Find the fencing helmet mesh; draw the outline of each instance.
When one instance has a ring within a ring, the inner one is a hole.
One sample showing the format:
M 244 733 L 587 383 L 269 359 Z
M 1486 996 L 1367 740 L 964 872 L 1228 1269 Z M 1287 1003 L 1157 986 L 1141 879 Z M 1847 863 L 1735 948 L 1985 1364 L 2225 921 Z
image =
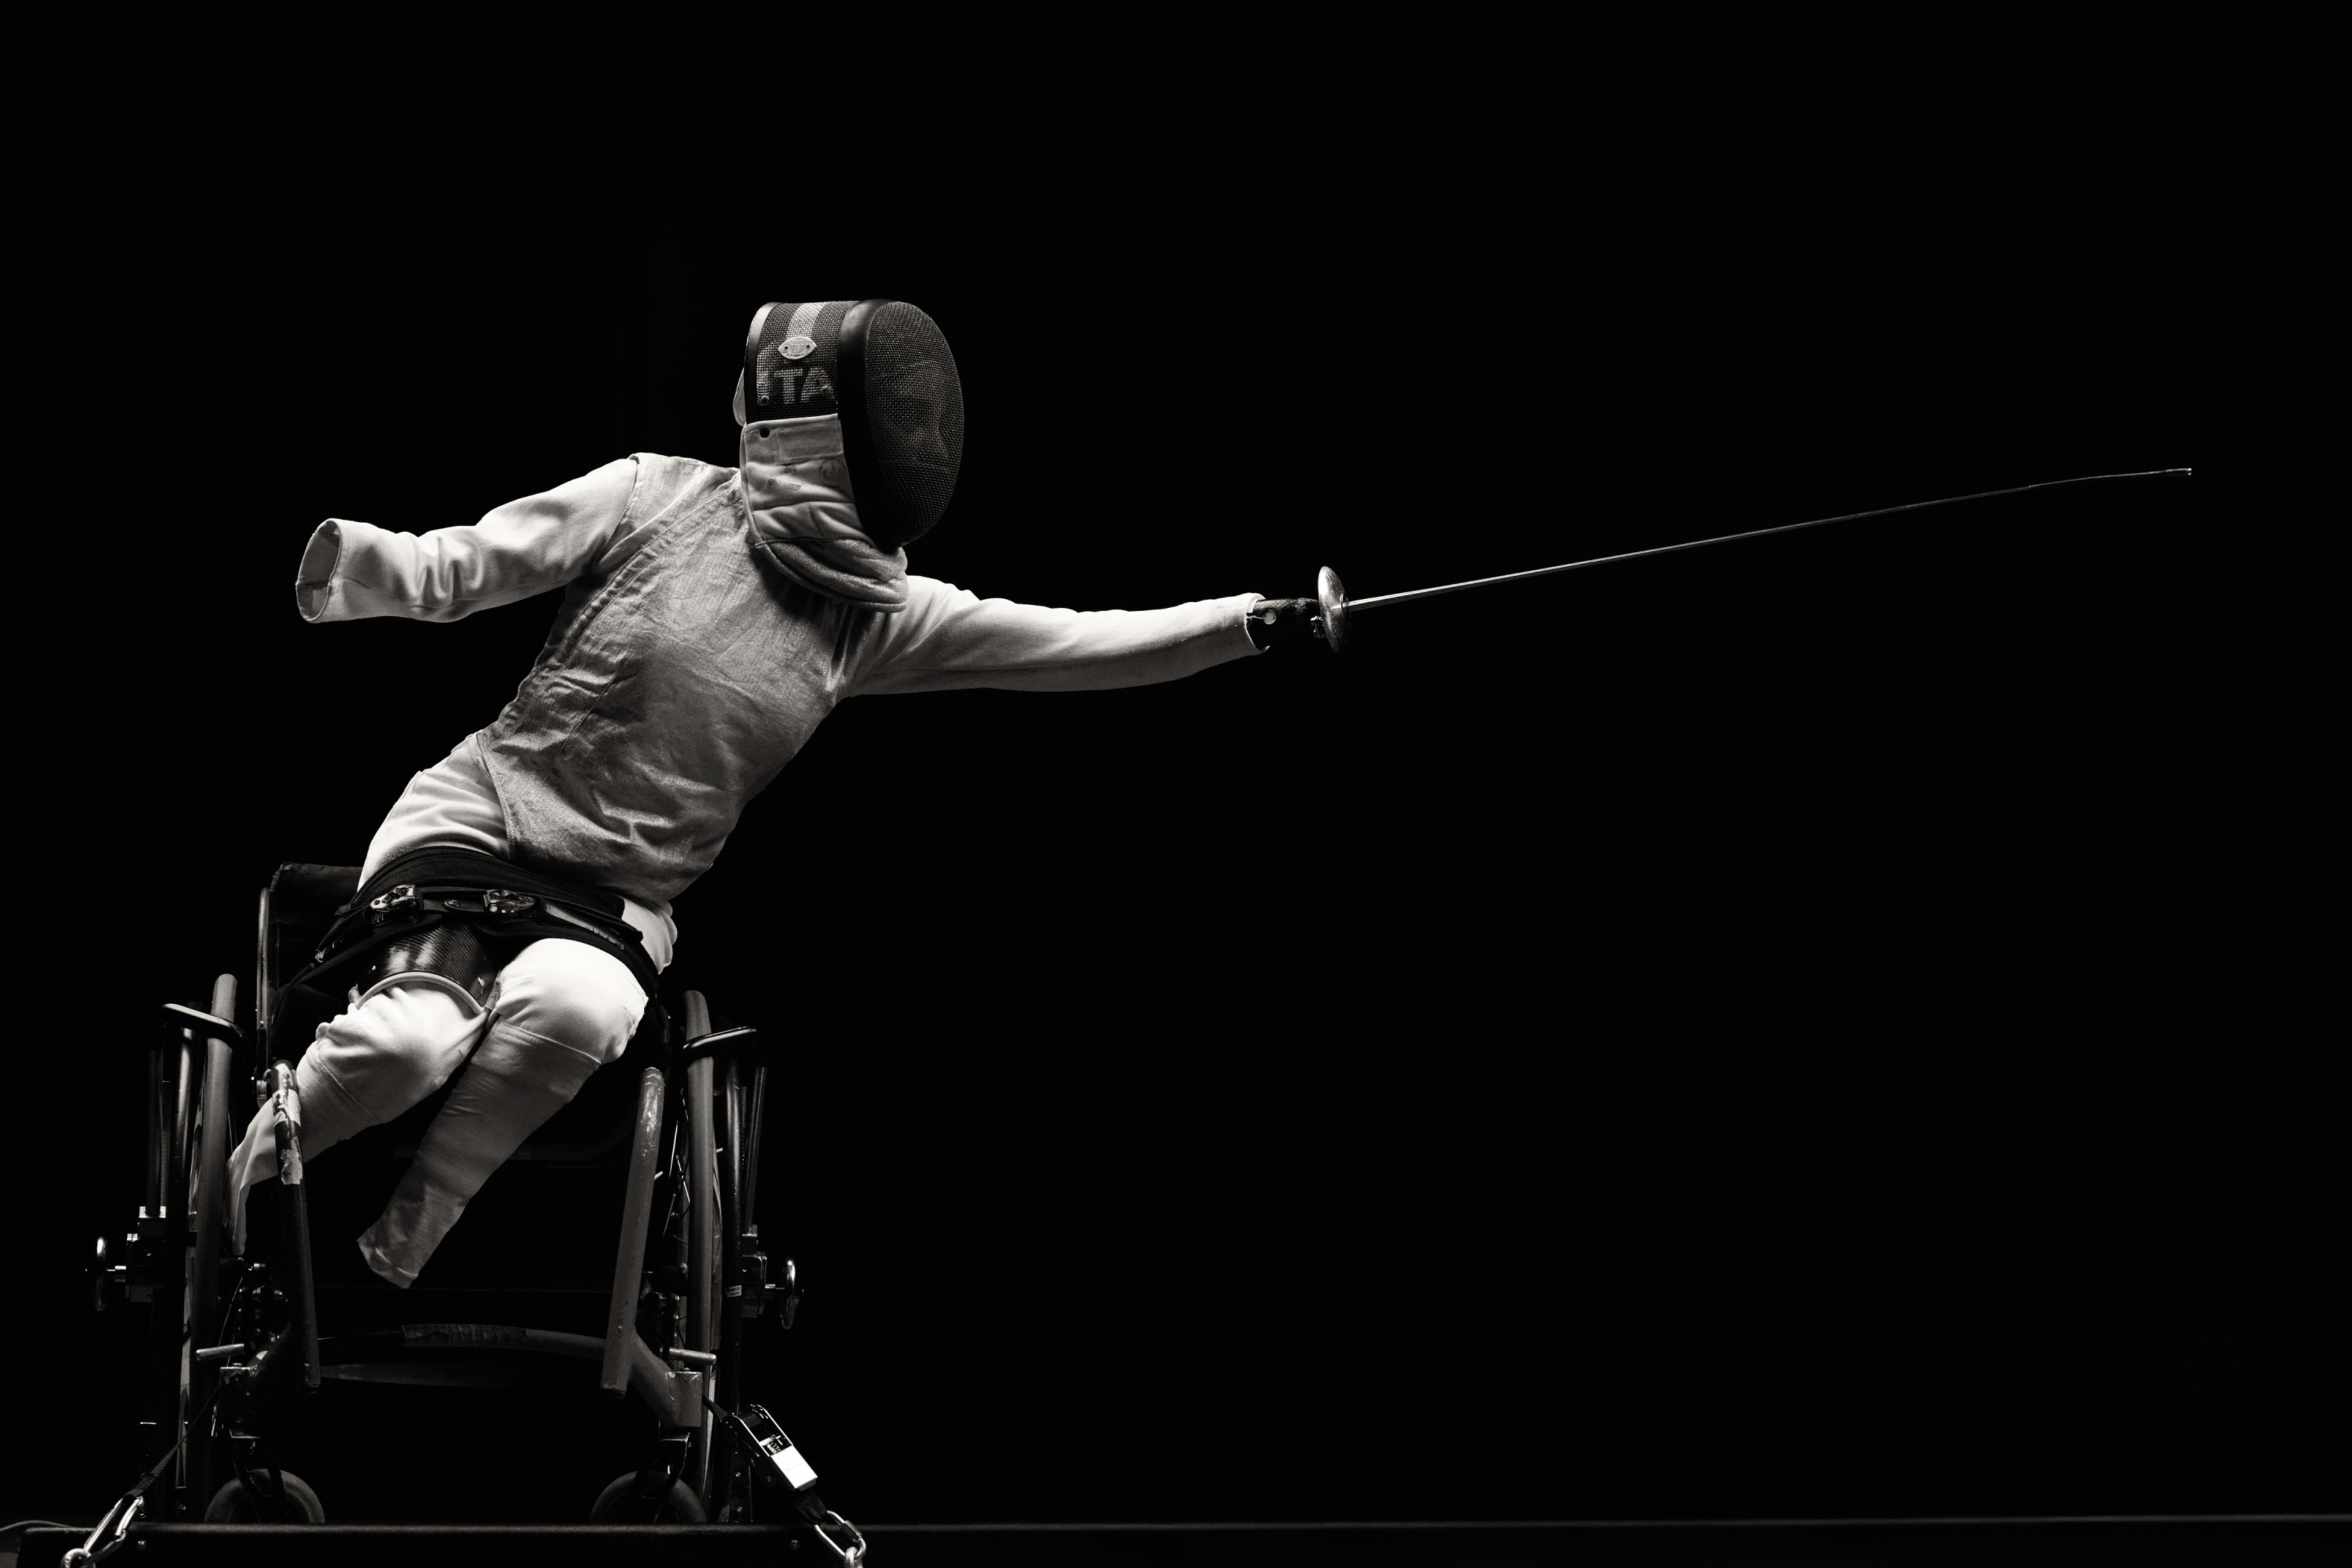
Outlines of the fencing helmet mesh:
M 742 416 L 746 422 L 837 414 L 861 527 L 884 550 L 898 548 L 931 529 L 946 512 L 957 480 L 964 436 L 963 405 L 956 365 L 944 336 L 927 312 L 895 300 L 766 304 L 754 317 L 744 346 Z

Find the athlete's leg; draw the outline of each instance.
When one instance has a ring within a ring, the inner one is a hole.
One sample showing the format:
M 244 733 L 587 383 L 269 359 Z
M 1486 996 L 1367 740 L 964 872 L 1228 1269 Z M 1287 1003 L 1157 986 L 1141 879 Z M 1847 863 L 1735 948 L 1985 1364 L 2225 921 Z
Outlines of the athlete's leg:
M 295 1080 L 301 1108 L 301 1144 L 305 1159 L 316 1156 L 362 1128 L 394 1119 L 438 1089 L 464 1059 L 481 1032 L 483 1009 L 440 984 L 394 982 L 324 1025 L 296 1065 Z M 230 1215 L 238 1251 L 246 1235 L 246 1194 L 253 1184 L 277 1175 L 272 1109 L 266 1103 L 256 1114 L 229 1161 Z
M 491 1003 L 493 1021 L 425 1136 L 417 1155 L 379 1222 L 360 1237 L 360 1250 L 373 1270 L 404 1288 L 415 1275 L 491 1173 L 531 1133 L 570 1100 L 597 1067 L 621 1057 L 643 1014 L 647 998 L 629 968 L 614 956 L 586 942 L 554 938 L 530 943 L 502 971 Z

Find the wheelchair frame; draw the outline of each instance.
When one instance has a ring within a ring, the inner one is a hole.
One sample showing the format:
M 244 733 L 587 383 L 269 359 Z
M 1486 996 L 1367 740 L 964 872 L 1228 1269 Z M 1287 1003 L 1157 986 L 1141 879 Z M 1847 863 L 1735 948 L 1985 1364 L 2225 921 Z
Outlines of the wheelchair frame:
M 119 1547 L 134 1514 L 162 1521 L 245 1516 L 321 1517 L 314 1493 L 276 1465 L 261 1430 L 270 1409 L 296 1390 L 315 1391 L 322 1380 L 479 1385 L 513 1381 L 467 1357 L 483 1350 L 590 1361 L 606 1397 L 637 1396 L 656 1415 L 656 1459 L 609 1485 L 593 1518 L 807 1523 L 845 1563 L 863 1557 L 863 1538 L 815 1495 L 814 1472 L 763 1408 L 743 1405 L 744 1322 L 772 1311 L 789 1328 L 800 1295 L 790 1258 L 771 1281 L 754 1214 L 769 1063 L 753 1028 L 714 1029 L 703 994 L 687 990 L 674 1013 L 656 997 L 638 1035 L 653 1030 L 656 1056 L 636 1075 L 619 1240 L 602 1337 L 502 1324 L 425 1323 L 344 1335 L 321 1334 L 312 1281 L 298 1103 L 280 1102 L 278 1131 L 283 1239 L 277 1260 L 263 1267 L 230 1252 L 227 1147 L 249 1117 L 233 1086 L 252 1083 L 262 1104 L 294 1097 L 292 1065 L 307 1044 L 271 1037 L 271 884 L 261 899 L 261 938 L 252 1037 L 237 1024 L 237 981 L 227 973 L 215 980 L 205 1010 L 170 1003 L 150 1052 L 145 1164 L 138 1220 L 120 1262 L 99 1242 L 94 1296 L 100 1310 L 115 1299 L 149 1304 L 142 1444 L 164 1457 L 91 1538 Z M 656 1187 L 683 1170 L 656 1235 Z M 266 1329 L 282 1303 L 284 1328 Z

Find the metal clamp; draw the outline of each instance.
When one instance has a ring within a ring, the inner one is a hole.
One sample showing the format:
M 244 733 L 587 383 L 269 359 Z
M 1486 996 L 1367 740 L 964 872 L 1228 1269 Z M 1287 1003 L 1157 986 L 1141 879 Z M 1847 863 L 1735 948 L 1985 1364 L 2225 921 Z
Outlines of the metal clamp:
M 858 1568 L 866 1552 L 866 1542 L 854 1524 L 836 1511 L 826 1509 L 824 1522 L 812 1521 L 812 1529 L 818 1538 L 835 1552 L 846 1568 Z M 834 1539 L 827 1530 L 827 1523 L 847 1532 L 851 1544 L 846 1547 Z
M 108 1558 L 129 1543 L 131 1525 L 145 1509 L 146 1495 L 182 1456 L 183 1443 L 174 1443 L 151 1466 L 128 1492 L 119 1499 L 108 1510 L 80 1546 L 67 1550 L 60 1562 L 68 1568 L 87 1568 Z M 211 1413 L 214 1396 L 207 1395 L 187 1425 L 197 1426 Z
M 406 912 L 419 901 L 418 890 L 414 884 L 400 884 L 371 900 L 368 907 L 373 910 L 383 912 Z
M 765 1406 L 753 1402 L 740 1413 L 705 1399 L 705 1408 L 730 1423 L 747 1443 L 756 1477 L 782 1493 L 810 1524 L 819 1538 L 849 1568 L 858 1568 L 867 1545 L 854 1523 L 823 1503 L 816 1492 L 817 1474 Z M 848 1545 L 835 1538 L 834 1529 L 846 1533 Z
M 139 1489 L 115 1505 L 92 1531 L 82 1544 L 65 1552 L 61 1560 L 64 1568 L 89 1568 L 110 1556 L 127 1543 L 130 1526 L 143 1509 L 145 1482 Z

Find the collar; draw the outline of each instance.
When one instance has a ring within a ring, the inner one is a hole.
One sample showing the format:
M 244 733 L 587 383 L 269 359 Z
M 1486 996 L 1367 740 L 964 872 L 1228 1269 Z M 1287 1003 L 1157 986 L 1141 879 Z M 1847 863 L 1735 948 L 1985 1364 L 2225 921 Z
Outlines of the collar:
M 745 424 L 740 437 L 740 479 L 748 504 L 753 548 L 803 588 L 860 606 L 891 614 L 905 608 L 907 555 L 902 548 L 885 552 L 861 530 L 843 448 L 838 415 L 810 417 Z

